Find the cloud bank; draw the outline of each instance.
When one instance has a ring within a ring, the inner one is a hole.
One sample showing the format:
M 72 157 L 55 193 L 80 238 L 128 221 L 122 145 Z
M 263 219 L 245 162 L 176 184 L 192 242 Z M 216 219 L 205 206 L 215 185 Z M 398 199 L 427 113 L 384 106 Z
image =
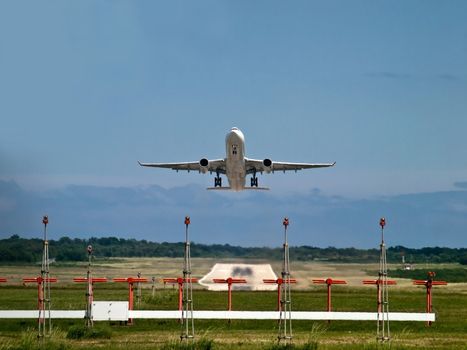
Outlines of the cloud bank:
M 133 187 L 67 186 L 61 189 L 42 192 L 26 191 L 12 181 L 0 181 L 0 236 L 4 238 L 15 233 L 23 237 L 42 237 L 41 215 L 48 214 L 50 219 L 49 230 L 51 238 L 58 238 L 65 235 L 73 237 L 112 236 L 159 241 L 179 242 L 184 239 L 183 217 L 190 214 L 192 223 L 190 229 L 192 240 L 201 243 L 225 243 L 244 246 L 280 246 L 283 234 L 282 217 L 289 216 L 291 224 L 289 228 L 291 245 L 327 246 L 368 248 L 379 246 L 379 218 L 384 215 L 387 219 L 386 234 L 388 245 L 402 245 L 412 247 L 434 246 L 465 247 L 467 243 L 467 190 L 413 194 L 363 199 L 352 199 L 325 195 L 316 190 L 297 195 L 279 196 L 273 192 L 223 193 L 213 193 L 196 184 L 168 189 L 157 186 Z

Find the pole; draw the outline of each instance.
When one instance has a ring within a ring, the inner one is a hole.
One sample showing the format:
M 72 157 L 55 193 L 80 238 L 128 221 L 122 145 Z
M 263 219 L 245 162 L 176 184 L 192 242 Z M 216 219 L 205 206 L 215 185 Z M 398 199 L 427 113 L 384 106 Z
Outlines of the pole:
M 129 303 L 129 310 L 133 310 L 134 309 L 133 304 L 134 306 L 134 300 L 133 298 L 134 294 L 134 290 L 133 281 L 130 279 L 128 283 L 128 288 L 129 293 L 128 297 Z M 132 325 L 133 323 L 133 319 L 131 318 L 129 318 L 127 323 L 128 325 Z
M 86 327 L 91 328 L 93 327 L 92 311 L 93 295 L 93 282 L 91 268 L 92 257 L 93 249 L 91 245 L 88 245 L 87 249 L 88 257 L 87 281 L 87 291 L 86 295 L 87 303 L 86 308 L 85 323 Z
M 432 310 L 432 292 L 433 286 L 440 285 L 447 285 L 447 281 L 435 281 L 434 278 L 436 274 L 432 271 L 428 272 L 428 276 L 427 280 L 415 280 L 412 282 L 416 285 L 424 285 L 426 288 L 426 312 L 431 314 Z M 428 321 L 426 325 L 431 326 L 432 325 L 432 321 Z
M 283 280 L 281 279 L 282 278 L 278 279 L 278 285 L 277 302 L 277 309 L 278 311 L 282 311 L 281 302 L 281 293 Z
M 182 299 L 183 304 L 182 311 L 181 326 L 182 328 L 180 337 L 181 341 L 189 339 L 193 341 L 194 335 L 193 302 L 191 268 L 190 243 L 188 237 L 188 228 L 190 224 L 190 217 L 186 216 L 184 221 L 186 230 L 185 231 L 185 249 L 184 256 L 183 277 L 182 284 L 183 288 Z
M 386 249 L 384 239 L 384 228 L 386 224 L 386 220 L 383 216 L 380 220 L 379 224 L 381 227 L 380 261 L 379 266 L 379 275 L 377 283 L 378 293 L 378 301 L 377 324 L 377 339 L 381 342 L 390 341 L 389 312 L 388 282 L 387 275 L 387 264 Z
M 137 284 L 137 307 L 139 308 L 141 304 L 142 298 L 142 284 L 140 280 L 141 280 L 141 272 L 138 272 L 137 275 L 138 279 Z
M 283 221 L 284 231 L 283 258 L 283 266 L 281 276 L 283 281 L 282 285 L 281 298 L 280 302 L 281 306 L 279 313 L 278 342 L 283 340 L 287 343 L 291 343 L 293 338 L 292 333 L 291 303 L 291 289 L 289 265 L 289 248 L 288 244 L 287 229 L 289 224 L 289 220 L 286 216 Z
M 179 299 L 178 306 L 179 304 L 179 310 L 182 311 L 183 309 L 183 295 L 184 295 L 183 291 L 184 281 L 183 283 L 183 278 L 179 278 L 177 279 L 178 283 Z
M 39 311 L 38 324 L 38 337 L 41 338 L 45 336 L 50 336 L 52 328 L 51 319 L 51 288 L 50 284 L 49 261 L 49 254 L 47 234 L 48 216 L 44 214 L 42 221 L 44 228 L 43 251 L 40 280 L 38 283 L 38 307 Z

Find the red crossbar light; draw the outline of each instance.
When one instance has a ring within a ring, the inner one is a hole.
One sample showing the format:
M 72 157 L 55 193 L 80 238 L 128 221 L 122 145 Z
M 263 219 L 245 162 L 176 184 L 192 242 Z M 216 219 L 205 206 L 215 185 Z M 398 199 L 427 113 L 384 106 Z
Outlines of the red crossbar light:
M 126 278 L 113 278 L 113 282 L 119 282 L 136 283 L 147 283 L 148 281 L 148 279 L 147 278 L 133 277 L 130 277 Z
M 87 283 L 88 281 L 88 279 L 87 278 L 79 277 L 75 277 L 74 279 L 73 277 L 73 282 L 82 283 Z M 92 278 L 91 282 L 94 283 L 98 283 L 107 282 L 107 278 L 103 277 L 101 278 Z
M 288 283 L 293 284 L 297 283 L 297 280 L 295 279 L 285 279 L 279 278 L 277 279 L 263 279 L 263 283 L 270 284 L 278 284 L 280 285 L 284 283 Z
M 213 282 L 216 283 L 246 283 L 248 282 L 244 279 L 232 278 L 229 278 L 225 279 L 213 279 Z
M 413 284 L 416 285 L 426 285 L 428 281 L 424 280 L 413 280 Z M 446 285 L 449 284 L 445 281 L 431 281 L 431 285 Z
M 382 281 L 384 280 L 365 280 L 361 282 L 366 285 L 372 284 L 373 285 L 383 284 L 383 283 L 387 285 L 396 285 L 397 283 L 396 281 L 392 280 L 388 280 L 384 282 Z
M 41 283 L 45 281 L 48 282 L 53 283 L 58 281 L 57 278 L 51 278 L 45 279 L 41 277 L 36 277 L 32 278 L 23 278 L 23 283 Z
M 327 279 L 313 279 L 312 282 L 316 284 L 346 284 L 348 283 L 344 280 L 337 280 L 329 278 Z
M 331 294 L 331 286 L 334 284 L 347 284 L 347 282 L 343 280 L 333 280 L 332 278 L 328 278 L 326 279 L 312 279 L 313 283 L 318 284 L 326 284 L 327 286 L 327 310 L 328 312 L 332 311 Z
M 281 312 L 281 285 L 285 283 L 292 284 L 298 283 L 296 279 L 290 279 L 292 278 L 286 279 L 279 278 L 277 279 L 263 279 L 263 283 L 268 284 L 277 284 L 277 310 Z
M 429 272 L 428 275 L 428 279 L 426 280 L 413 280 L 413 284 L 416 285 L 422 285 L 426 287 L 426 312 L 431 314 L 432 310 L 432 287 L 438 285 L 445 285 L 449 284 L 445 281 L 436 281 L 432 279 L 435 277 L 435 272 Z M 428 325 L 431 326 L 431 321 L 428 321 Z
M 177 278 L 163 278 L 162 280 L 164 284 L 178 284 L 179 295 L 178 302 L 178 306 L 179 310 L 182 310 L 183 304 L 183 284 L 187 282 L 195 283 L 199 282 L 197 278 L 185 278 L 179 277 Z
M 2 283 L 7 282 L 7 279 L 5 278 L 0 278 L 0 282 L 4 282 Z
M 226 279 L 213 279 L 214 284 L 215 283 L 219 283 L 228 284 L 228 311 L 232 311 L 232 284 L 243 284 L 248 282 L 245 279 L 235 278 L 230 277 Z
M 182 283 L 186 282 L 197 283 L 198 281 L 198 279 L 196 278 L 185 278 L 178 277 L 180 278 L 164 278 L 161 280 L 165 283 L 172 283 L 170 284 Z
M 128 294 L 129 310 L 133 310 L 134 308 L 134 296 L 133 285 L 136 283 L 144 283 L 148 282 L 148 278 L 134 277 L 129 277 L 125 278 L 113 278 L 113 282 L 121 282 L 128 283 Z M 133 319 L 129 317 L 127 325 L 132 325 L 133 323 Z

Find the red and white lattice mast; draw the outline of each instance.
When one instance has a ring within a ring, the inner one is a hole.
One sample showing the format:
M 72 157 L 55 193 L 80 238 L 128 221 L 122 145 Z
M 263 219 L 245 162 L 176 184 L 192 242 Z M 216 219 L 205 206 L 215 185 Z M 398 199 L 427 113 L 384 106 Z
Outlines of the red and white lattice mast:
M 38 337 L 50 336 L 52 327 L 51 318 L 51 288 L 49 272 L 49 247 L 47 237 L 47 233 L 48 217 L 46 214 L 43 218 L 42 222 L 44 225 L 43 255 L 42 257 L 41 272 L 39 287 L 37 287 L 41 289 L 39 299 Z
M 287 343 L 291 343 L 293 338 L 292 333 L 291 297 L 291 286 L 289 264 L 289 250 L 287 233 L 287 229 L 289 224 L 289 219 L 285 217 L 283 221 L 284 231 L 283 258 L 283 263 L 281 275 L 283 283 L 278 286 L 281 290 L 281 295 L 279 315 L 278 337 L 278 342 L 284 341 Z
M 191 264 L 190 243 L 188 237 L 188 228 L 190 224 L 190 217 L 186 215 L 184 223 L 186 227 L 185 234 L 185 241 L 184 260 L 182 286 L 182 303 L 181 332 L 180 339 L 183 340 L 194 339 L 194 329 L 193 306 L 193 294 L 192 287 L 191 268 Z
M 384 217 L 380 219 L 381 233 L 380 256 L 379 267 L 378 284 L 381 295 L 379 302 L 377 316 L 377 340 L 384 342 L 390 340 L 389 313 L 388 281 L 387 264 L 386 248 L 384 240 L 384 229 L 386 222 Z
M 92 306 L 93 308 L 93 284 L 97 282 L 107 282 L 107 278 L 93 278 L 91 269 L 92 257 L 93 249 L 91 245 L 88 245 L 87 249 L 88 257 L 88 266 L 87 271 L 86 278 L 79 277 L 73 278 L 73 281 L 79 283 L 87 283 L 86 296 L 86 302 L 85 321 L 85 325 L 89 328 L 93 327 Z

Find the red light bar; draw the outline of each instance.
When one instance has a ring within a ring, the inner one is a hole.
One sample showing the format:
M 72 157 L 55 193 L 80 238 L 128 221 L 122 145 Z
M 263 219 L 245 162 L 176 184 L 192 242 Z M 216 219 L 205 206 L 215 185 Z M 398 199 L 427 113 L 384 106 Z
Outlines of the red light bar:
M 344 280 L 336 280 L 329 278 L 325 280 L 323 279 L 312 279 L 313 283 L 318 284 L 346 284 L 348 283 Z
M 198 281 L 198 279 L 196 278 L 186 278 L 184 279 L 180 277 L 178 278 L 164 278 L 161 280 L 165 283 L 173 283 L 171 284 L 180 283 L 188 282 L 197 283 Z
M 7 279 L 5 278 L 0 278 L 0 282 L 7 282 Z
M 129 277 L 127 278 L 113 278 L 113 282 L 123 282 L 134 283 L 141 282 L 145 283 L 149 281 L 148 280 L 147 278 Z
M 397 283 L 396 281 L 392 280 L 388 280 L 385 282 L 382 281 L 384 280 L 366 280 L 362 281 L 362 283 L 367 285 L 370 284 L 383 284 L 383 283 L 387 285 L 396 285 Z
M 413 284 L 416 285 L 425 285 L 430 281 L 424 280 L 413 280 Z M 431 281 L 431 284 L 434 285 L 446 285 L 449 284 L 445 281 Z
M 248 282 L 244 279 L 228 278 L 226 279 L 213 279 L 213 282 L 216 283 L 246 283 Z
M 73 282 L 82 283 L 87 283 L 88 281 L 88 279 L 87 278 L 77 277 L 75 278 L 73 278 Z M 107 278 L 103 277 L 104 278 L 92 278 L 92 283 L 96 283 L 107 282 Z
M 53 283 L 58 281 L 57 278 L 52 278 L 44 279 L 41 277 L 37 277 L 33 278 L 23 278 L 23 283 L 41 283 L 45 281 L 48 282 Z
M 285 280 L 281 278 L 280 278 L 276 280 L 272 279 L 263 279 L 263 283 L 270 284 L 282 284 L 286 282 L 290 283 L 291 284 L 297 283 L 297 280 L 295 279 L 289 279 Z

